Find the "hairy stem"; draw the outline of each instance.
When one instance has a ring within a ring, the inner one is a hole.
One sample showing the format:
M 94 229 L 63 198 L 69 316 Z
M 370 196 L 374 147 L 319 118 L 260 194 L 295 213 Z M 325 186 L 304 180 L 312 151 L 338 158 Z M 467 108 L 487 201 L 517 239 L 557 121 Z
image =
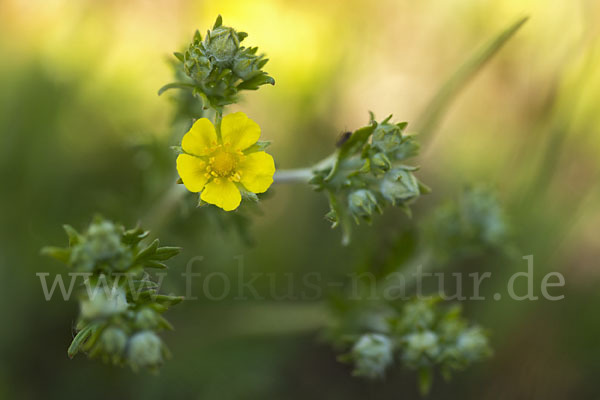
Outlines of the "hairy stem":
M 278 170 L 276 171 L 273 178 L 275 183 L 281 184 L 282 183 L 308 183 L 312 177 L 313 173 L 311 168 L 298 168 L 300 169 Z
M 276 170 L 274 177 L 274 183 L 308 183 L 313 176 L 313 171 L 331 168 L 337 158 L 337 152 L 332 153 L 332 154 L 310 167 L 284 170 Z

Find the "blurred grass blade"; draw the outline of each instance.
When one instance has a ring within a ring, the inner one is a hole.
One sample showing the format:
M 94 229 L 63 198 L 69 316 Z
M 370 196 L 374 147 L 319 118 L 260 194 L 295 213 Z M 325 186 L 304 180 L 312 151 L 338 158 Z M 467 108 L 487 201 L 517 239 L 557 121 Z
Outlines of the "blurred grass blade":
M 441 88 L 429 103 L 421 115 L 417 120 L 415 126 L 415 132 L 419 134 L 420 140 L 424 142 L 431 139 L 430 137 L 450 104 L 462 89 L 468 82 L 502 47 L 519 29 L 530 17 L 523 17 L 501 32 L 486 45 L 463 64 L 450 78 Z

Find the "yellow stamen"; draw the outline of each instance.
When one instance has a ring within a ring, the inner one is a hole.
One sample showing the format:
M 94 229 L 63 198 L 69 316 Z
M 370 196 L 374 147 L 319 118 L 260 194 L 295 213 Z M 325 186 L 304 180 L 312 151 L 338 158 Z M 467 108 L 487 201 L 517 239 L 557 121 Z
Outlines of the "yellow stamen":
M 216 178 L 219 177 L 227 178 L 238 183 L 241 177 L 237 171 L 238 164 L 244 157 L 239 150 L 231 150 L 229 142 L 222 145 L 218 145 L 208 148 L 209 152 L 208 163 L 206 169 L 208 175 Z

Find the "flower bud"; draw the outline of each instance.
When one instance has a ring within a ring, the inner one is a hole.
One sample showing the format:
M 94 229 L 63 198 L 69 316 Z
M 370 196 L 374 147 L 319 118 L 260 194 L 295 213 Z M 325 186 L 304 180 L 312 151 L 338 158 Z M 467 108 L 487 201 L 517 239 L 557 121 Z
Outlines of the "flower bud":
M 384 152 L 392 152 L 396 150 L 400 147 L 402 140 L 402 132 L 400 128 L 396 125 L 390 124 L 385 122 L 378 125 L 374 131 L 372 137 L 372 145 L 380 150 Z
M 202 81 L 207 78 L 210 73 L 212 69 L 211 64 L 209 60 L 199 48 L 192 44 L 188 53 L 186 53 L 184 64 L 183 64 L 185 73 L 191 78 L 196 81 Z
M 432 327 L 435 321 L 436 316 L 432 306 L 432 302 L 423 300 L 415 300 L 405 305 L 401 321 L 401 326 L 403 330 L 426 329 Z
M 133 366 L 138 367 L 155 367 L 162 363 L 162 341 L 154 332 L 145 330 L 137 333 L 133 336 L 131 338 L 128 345 L 128 357 Z
M 465 360 L 470 361 L 477 361 L 489 353 L 488 341 L 485 335 L 479 327 L 471 327 L 459 335 L 456 344 L 456 349 Z
M 110 326 L 104 330 L 100 338 L 100 343 L 103 351 L 109 354 L 118 355 L 122 353 L 125 349 L 128 337 L 126 333 L 121 329 L 114 326 Z
M 380 334 L 366 334 L 361 336 L 352 348 L 351 355 L 355 362 L 355 374 L 371 378 L 382 377 L 386 369 L 393 361 L 393 346 L 391 341 L 387 336 Z
M 81 242 L 73 247 L 70 258 L 70 263 L 76 270 L 81 271 L 89 272 L 100 266 L 104 266 L 119 271 L 127 269 L 131 264 L 133 260 L 133 256 L 130 250 L 121 241 L 122 233 L 122 229 L 109 221 L 101 220 L 92 223 L 83 237 Z
M 245 81 L 253 78 L 258 75 L 262 74 L 261 68 L 266 64 L 267 60 L 262 56 L 258 56 L 258 57 L 253 54 L 245 54 L 239 56 L 235 61 L 233 67 L 233 72 L 243 80 Z
M 418 182 L 414 175 L 404 167 L 391 170 L 386 173 L 380 185 L 381 193 L 383 197 L 394 205 L 404 202 L 419 195 L 420 194 Z
M 208 32 L 203 41 L 198 33 L 180 60 L 183 62 L 183 70 L 194 82 L 195 90 L 204 94 L 203 99 L 209 103 L 204 106 L 222 106 L 235 102 L 237 93 L 241 90 L 256 90 L 260 86 L 268 83 L 274 85 L 274 80 L 262 69 L 268 60 L 261 55 L 256 55 L 257 47 L 247 48 L 239 43 L 248 35 L 223 25 L 220 16 L 212 29 Z
M 158 325 L 157 316 L 156 312 L 148 307 L 144 307 L 136 313 L 135 320 L 135 326 L 140 329 L 153 329 Z
M 230 66 L 234 59 L 239 49 L 239 42 L 237 34 L 233 28 L 221 26 L 209 32 L 204 43 L 208 54 L 213 57 L 217 65 L 223 67 Z
M 428 331 L 413 333 L 405 337 L 406 345 L 403 357 L 408 363 L 417 365 L 428 361 L 425 357 L 434 358 L 440 351 L 438 336 L 434 332 L 426 330 Z
M 375 210 L 379 210 L 379 206 L 376 198 L 374 194 L 369 190 L 365 189 L 361 189 L 351 193 L 348 197 L 349 209 L 352 214 L 355 218 L 362 217 L 368 220 Z
M 112 288 L 108 294 L 103 290 L 104 288 L 98 286 L 94 289 L 95 291 L 91 296 L 81 302 L 81 317 L 86 320 L 108 317 L 121 313 L 127 310 L 128 306 L 125 293 L 121 288 Z
M 371 169 L 377 172 L 385 172 L 389 170 L 393 166 L 390 160 L 384 152 L 379 152 L 374 155 L 371 159 Z

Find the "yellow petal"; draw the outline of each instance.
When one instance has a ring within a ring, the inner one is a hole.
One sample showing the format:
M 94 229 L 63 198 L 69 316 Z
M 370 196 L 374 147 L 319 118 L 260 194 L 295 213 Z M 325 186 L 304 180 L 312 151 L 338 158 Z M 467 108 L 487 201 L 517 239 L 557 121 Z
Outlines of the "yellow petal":
M 251 146 L 256 143 L 260 136 L 261 131 L 259 125 L 250 119 L 242 112 L 238 112 L 236 113 L 229 114 L 222 118 L 221 127 L 221 133 L 224 144 L 230 143 L 233 149 L 238 150 L 243 150 Z
M 237 208 L 241 201 L 241 193 L 234 183 L 224 178 L 216 178 L 208 183 L 201 195 L 201 199 L 206 202 L 217 206 L 227 211 L 231 211 Z
M 269 188 L 273 181 L 273 177 L 275 170 L 274 161 L 271 155 L 270 155 L 265 152 L 256 152 L 247 155 L 244 160 L 240 163 L 238 170 L 241 175 L 241 182 L 247 190 L 256 193 L 263 193 Z
M 184 136 L 182 142 L 182 148 L 187 153 L 200 156 L 205 155 L 209 152 L 209 148 L 217 143 L 217 137 L 215 129 L 211 121 L 206 118 L 201 118 L 196 121 L 188 132 Z
M 192 192 L 200 192 L 204 187 L 208 179 L 206 176 L 206 163 L 197 157 L 185 154 L 180 154 L 177 158 L 177 170 L 186 188 Z

